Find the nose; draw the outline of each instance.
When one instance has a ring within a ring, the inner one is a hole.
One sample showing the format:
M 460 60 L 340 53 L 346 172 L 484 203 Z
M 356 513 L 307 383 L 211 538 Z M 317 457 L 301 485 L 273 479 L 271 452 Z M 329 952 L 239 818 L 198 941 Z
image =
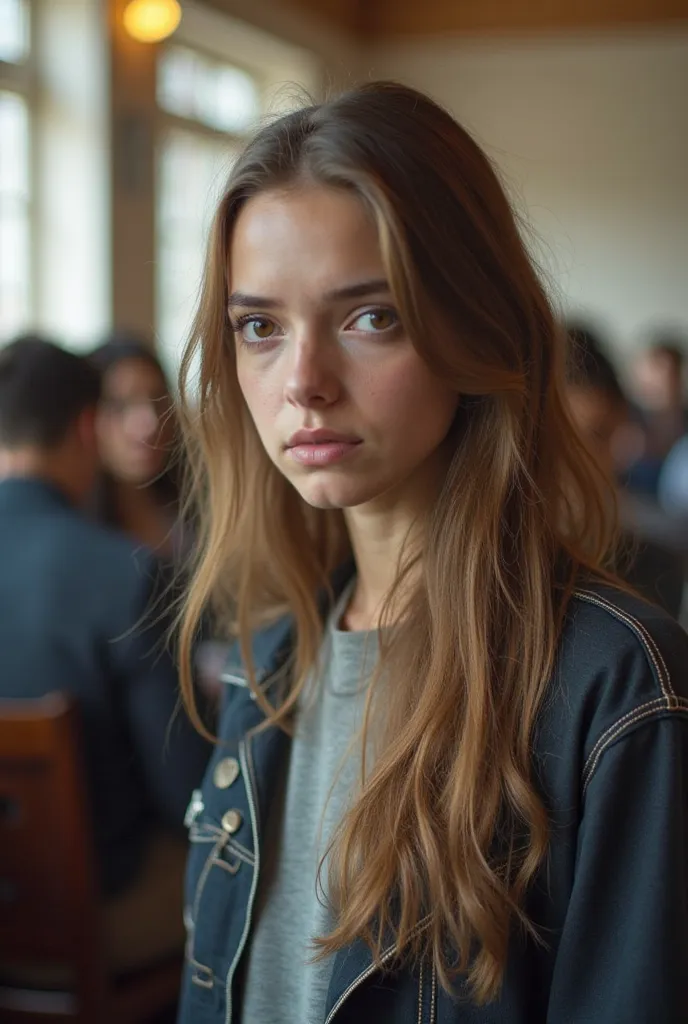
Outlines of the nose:
M 301 337 L 294 343 L 289 371 L 285 384 L 285 394 L 287 401 L 294 405 L 306 408 L 329 405 L 337 401 L 341 392 L 341 383 L 336 354 L 328 339 L 309 332 L 308 336 Z
M 160 423 L 158 411 L 152 401 L 138 403 L 130 409 L 127 426 L 129 435 L 141 442 L 150 443 L 156 439 Z

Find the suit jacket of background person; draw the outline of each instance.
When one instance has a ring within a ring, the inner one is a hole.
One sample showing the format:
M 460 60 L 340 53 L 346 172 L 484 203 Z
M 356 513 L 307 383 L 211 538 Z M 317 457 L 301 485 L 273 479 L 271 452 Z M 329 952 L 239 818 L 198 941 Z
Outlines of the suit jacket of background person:
M 181 828 L 189 795 L 202 776 L 210 751 L 179 710 L 177 673 L 166 645 L 167 618 L 163 611 L 161 571 L 154 556 L 124 536 L 86 520 L 56 489 L 37 479 L 14 478 L 0 482 L 0 698 L 36 698 L 58 689 L 74 696 L 80 707 L 87 775 L 104 892 L 112 895 L 133 880 L 141 863 L 147 834 L 156 823 Z

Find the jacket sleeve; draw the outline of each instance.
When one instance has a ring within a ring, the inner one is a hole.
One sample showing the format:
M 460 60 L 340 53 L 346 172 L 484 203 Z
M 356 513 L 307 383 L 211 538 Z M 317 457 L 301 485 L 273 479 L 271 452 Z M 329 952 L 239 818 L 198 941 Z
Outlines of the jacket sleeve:
M 123 681 L 126 718 L 149 800 L 160 822 L 181 829 L 192 791 L 200 785 L 211 751 L 210 746 L 193 728 L 182 705 L 177 672 L 170 648 L 169 636 L 170 618 L 167 611 L 170 599 L 161 569 L 154 557 L 139 555 L 137 559 L 140 573 L 140 585 L 133 628 L 119 646 L 119 677 Z
M 555 964 L 547 1021 L 555 1024 L 686 1024 L 688 1013 L 688 711 L 678 710 L 640 724 L 604 752 L 589 784 L 585 797 L 579 833 L 575 878 Z

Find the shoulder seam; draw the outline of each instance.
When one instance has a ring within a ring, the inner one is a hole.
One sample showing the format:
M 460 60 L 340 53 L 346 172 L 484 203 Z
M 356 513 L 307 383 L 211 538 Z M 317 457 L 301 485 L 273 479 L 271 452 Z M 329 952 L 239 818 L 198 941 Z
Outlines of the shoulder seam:
M 636 636 L 653 666 L 655 675 L 667 707 L 670 710 L 677 700 L 671 681 L 670 675 L 661 653 L 654 639 L 644 626 L 639 620 L 608 600 L 590 591 L 581 590 L 574 593 L 574 597 L 602 608 L 627 626 Z
M 662 711 L 687 711 L 688 702 L 677 696 L 672 685 L 670 674 L 663 657 L 654 639 L 642 622 L 607 599 L 591 591 L 579 590 L 574 593 L 575 598 L 601 608 L 628 627 L 635 635 L 644 651 L 660 689 L 662 695 L 635 708 L 618 719 L 601 734 L 587 757 L 583 770 L 583 789 L 585 790 L 604 750 L 626 729 L 640 720 Z
M 668 707 L 661 697 L 639 707 L 623 716 L 603 734 L 596 746 L 596 750 L 590 753 L 583 770 L 583 793 L 584 795 L 603 754 L 616 740 L 638 723 L 650 719 L 659 719 L 668 714 L 672 717 L 678 715 L 688 717 L 688 700 L 678 697 L 674 706 Z

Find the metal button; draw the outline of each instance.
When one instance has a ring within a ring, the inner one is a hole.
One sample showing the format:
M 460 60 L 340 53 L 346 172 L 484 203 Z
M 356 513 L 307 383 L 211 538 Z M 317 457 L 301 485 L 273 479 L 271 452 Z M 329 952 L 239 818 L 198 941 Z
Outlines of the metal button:
M 224 813 L 222 820 L 222 826 L 225 831 L 231 835 L 237 832 L 242 823 L 242 816 L 240 812 L 234 808 Z
M 240 772 L 240 767 L 238 761 L 232 757 L 225 757 L 216 764 L 213 774 L 213 780 L 216 787 L 220 789 L 227 789 L 235 782 Z

